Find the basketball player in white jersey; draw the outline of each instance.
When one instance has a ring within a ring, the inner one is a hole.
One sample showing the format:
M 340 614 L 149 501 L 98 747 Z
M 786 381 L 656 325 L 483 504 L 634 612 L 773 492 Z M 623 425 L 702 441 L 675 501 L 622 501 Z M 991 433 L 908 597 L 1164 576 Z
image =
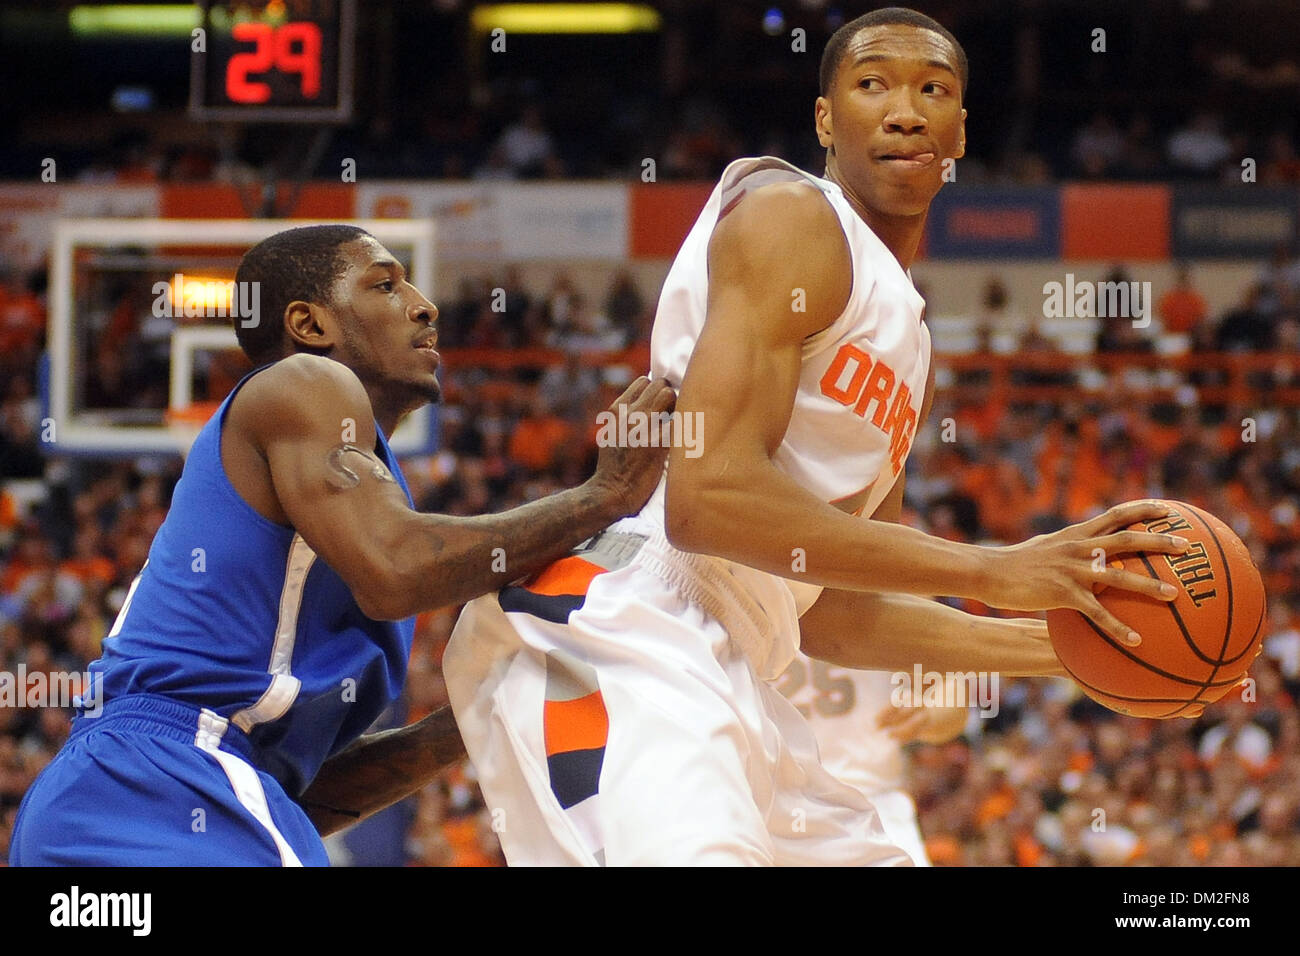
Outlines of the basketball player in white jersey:
M 941 744 L 958 737 L 965 728 L 971 709 L 957 706 L 898 707 L 893 700 L 896 685 L 890 672 L 842 669 L 799 653 L 776 682 L 777 688 L 807 720 L 818 742 L 821 764 L 836 778 L 862 792 L 870 800 L 890 841 L 905 852 L 917 866 L 931 865 L 917 819 L 916 806 L 907 788 L 908 756 L 903 747 L 914 742 Z
M 652 338 L 653 372 L 680 387 L 677 411 L 696 416 L 698 445 L 671 449 L 665 481 L 639 515 L 623 520 L 544 572 L 466 606 L 443 660 L 451 701 L 510 864 L 909 864 L 911 859 L 889 841 L 867 799 L 822 768 L 808 723 L 767 681 L 782 673 L 801 645 L 813 657 L 852 668 L 998 671 L 1005 676 L 1064 675 L 1040 621 L 977 618 L 920 596 L 946 593 L 1016 610 L 1076 607 L 1121 641 L 1141 639 L 1099 605 L 1092 589 L 1100 583 L 1168 599 L 1157 581 L 1093 562 L 1092 551 L 1185 551 L 1181 538 L 1117 530 L 1168 511 L 1152 502 L 1123 505 L 1087 522 L 1004 549 L 943 541 L 898 524 L 906 456 L 934 386 L 922 302 L 908 274 L 946 160 L 963 155 L 965 58 L 955 39 L 929 17 L 893 7 L 852 21 L 833 36 L 824 56 L 815 130 L 828 152 L 825 179 L 771 158 L 739 160 L 727 168 L 665 279 Z

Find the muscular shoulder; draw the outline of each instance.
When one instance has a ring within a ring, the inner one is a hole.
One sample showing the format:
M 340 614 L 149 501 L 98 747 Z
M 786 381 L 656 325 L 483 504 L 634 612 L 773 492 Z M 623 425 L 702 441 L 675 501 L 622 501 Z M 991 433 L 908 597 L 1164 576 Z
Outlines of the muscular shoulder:
M 268 399 L 273 400 L 277 397 L 292 402 L 296 393 L 305 393 L 310 397 L 332 394 L 343 395 L 349 393 L 364 396 L 364 390 L 359 379 L 351 369 L 339 362 L 323 356 L 306 353 L 296 353 L 278 361 L 251 380 L 244 390 L 256 393 L 265 393 Z
M 749 193 L 721 217 L 714 230 L 709 247 L 710 291 L 716 282 L 738 286 L 789 316 L 803 317 L 801 334 L 808 335 L 833 321 L 845 309 L 852 286 L 852 264 L 848 243 L 836 212 L 819 189 L 801 183 L 781 183 L 761 187 Z
M 836 212 L 821 192 L 809 184 L 789 182 L 763 186 L 747 193 L 721 215 L 713 235 L 713 244 L 735 245 L 756 257 L 765 254 L 784 257 L 792 254 L 809 257 L 843 251 L 847 256 L 847 244 Z
M 373 427 L 373 411 L 362 383 L 353 371 L 341 363 L 318 355 L 299 353 L 283 359 L 252 378 L 240 392 L 230 410 L 230 418 L 240 429 L 264 439 L 285 431 L 308 431 L 320 424 L 333 428 L 337 426 L 336 418 L 353 417 L 359 434 Z

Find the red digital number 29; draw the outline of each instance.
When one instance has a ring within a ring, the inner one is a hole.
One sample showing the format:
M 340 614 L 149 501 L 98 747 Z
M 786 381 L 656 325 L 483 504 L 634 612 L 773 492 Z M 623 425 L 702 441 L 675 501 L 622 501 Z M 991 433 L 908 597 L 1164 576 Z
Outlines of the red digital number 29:
M 313 98 L 320 93 L 321 31 L 316 24 L 309 22 L 293 22 L 276 28 L 260 23 L 240 23 L 231 28 L 234 40 L 254 43 L 254 51 L 234 54 L 227 65 L 226 90 L 231 100 L 242 103 L 263 103 L 270 99 L 272 91 L 268 84 L 250 80 L 249 74 L 269 72 L 273 69 L 300 75 L 300 91 L 305 98 Z

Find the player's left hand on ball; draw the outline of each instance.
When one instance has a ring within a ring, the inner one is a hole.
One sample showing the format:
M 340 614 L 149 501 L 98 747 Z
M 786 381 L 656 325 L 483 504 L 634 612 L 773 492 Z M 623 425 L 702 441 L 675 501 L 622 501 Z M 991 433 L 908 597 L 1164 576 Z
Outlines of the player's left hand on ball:
M 619 516 L 634 514 L 645 504 L 661 479 L 668 449 L 660 425 L 660 415 L 671 412 L 675 406 L 676 392 L 662 379 L 652 381 L 643 375 L 634 381 L 607 411 L 613 415 L 613 427 L 601 429 L 611 440 L 601 442 L 594 482 L 611 495 Z M 661 441 L 630 443 L 627 438 L 639 434 L 648 437 L 653 427 Z M 642 418 L 649 423 L 634 433 L 632 424 Z M 630 423 L 625 436 L 617 426 L 625 422 Z
M 1142 551 L 1157 554 L 1180 554 L 1190 545 L 1182 536 L 1130 530 L 1129 526 L 1140 521 L 1157 519 L 1168 514 L 1168 503 L 1139 501 L 1115 506 L 1097 517 L 1011 546 L 996 549 L 1004 564 L 995 578 L 998 588 L 1006 592 L 1005 599 L 994 594 L 993 604 L 1013 609 L 1034 610 L 1066 607 L 1082 612 L 1115 640 L 1133 647 L 1140 642 L 1140 636 L 1103 606 L 1096 596 L 1102 586 L 1130 591 L 1163 601 L 1174 600 L 1178 591 L 1159 579 L 1114 567 L 1108 559 L 1117 555 Z M 1107 559 L 1098 563 L 1098 555 Z
M 960 735 L 966 725 L 968 713 L 965 707 L 890 707 L 878 712 L 876 725 L 901 745 L 916 742 L 934 744 L 944 743 Z

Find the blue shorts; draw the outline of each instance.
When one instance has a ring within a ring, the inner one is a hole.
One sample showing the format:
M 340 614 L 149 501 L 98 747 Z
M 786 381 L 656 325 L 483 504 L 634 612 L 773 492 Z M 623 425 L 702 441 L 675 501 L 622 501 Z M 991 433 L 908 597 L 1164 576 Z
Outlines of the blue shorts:
M 10 865 L 171 866 L 329 865 L 324 845 L 306 815 L 272 776 L 253 767 L 253 749 L 243 733 L 213 712 L 152 695 L 133 695 L 108 701 L 99 716 L 77 716 L 69 740 L 27 791 L 16 818 L 10 849 Z

